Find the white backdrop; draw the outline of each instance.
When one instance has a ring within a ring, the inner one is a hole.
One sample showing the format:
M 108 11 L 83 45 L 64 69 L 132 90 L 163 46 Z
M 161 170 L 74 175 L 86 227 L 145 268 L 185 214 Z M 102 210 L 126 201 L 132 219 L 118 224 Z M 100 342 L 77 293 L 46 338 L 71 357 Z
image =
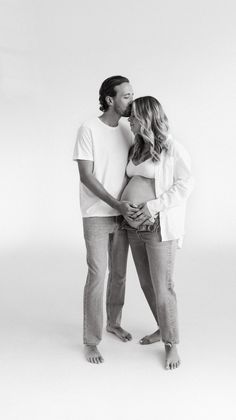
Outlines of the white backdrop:
M 109 0 L 97 3 L 72 1 L 19 1 L 9 0 L 2 2 L 1 25 L 1 103 L 4 116 L 1 139 L 1 180 L 3 184 L 1 228 L 4 245 L 42 240 L 66 240 L 70 243 L 77 240 L 79 219 L 78 204 L 75 200 L 78 182 L 71 158 L 77 129 L 82 120 L 98 112 L 98 90 L 102 81 L 110 75 L 121 74 L 130 78 L 136 96 L 150 94 L 157 97 L 163 105 L 172 125 L 174 134 L 184 143 L 192 155 L 194 172 L 196 179 L 196 189 L 191 205 L 191 236 L 201 242 L 213 244 L 220 237 L 225 244 L 233 241 L 231 221 L 234 215 L 231 181 L 233 177 L 235 143 L 234 134 L 235 76 L 236 69 L 235 54 L 234 2 L 193 1 L 139 2 L 121 2 L 116 7 Z M 10 218 L 10 226 L 5 221 Z
M 15 379 L 21 355 L 28 354 L 22 369 L 26 372 L 29 361 L 41 371 L 32 355 L 39 337 L 49 341 L 55 331 L 77 344 L 81 340 L 82 290 L 86 268 L 78 195 L 78 169 L 71 159 L 77 130 L 81 122 L 89 116 L 98 114 L 98 89 L 105 78 L 119 73 L 130 79 L 136 97 L 149 94 L 157 97 L 163 105 L 172 127 L 173 134 L 186 146 L 192 157 L 196 187 L 189 203 L 187 219 L 187 236 L 177 264 L 178 293 L 184 297 L 181 311 L 186 350 L 188 339 L 197 339 L 196 332 L 201 335 L 196 347 L 211 335 L 211 339 L 221 336 L 232 342 L 235 317 L 233 298 L 234 294 L 235 198 L 233 183 L 235 179 L 235 76 L 236 72 L 235 39 L 235 2 L 206 0 L 192 1 L 120 1 L 116 3 L 106 0 L 84 2 L 72 0 L 2 0 L 0 18 L 1 154 L 0 176 L 1 190 L 1 254 L 3 265 L 1 319 L 2 331 L 10 344 L 5 346 L 5 357 L 17 364 L 11 373 L 15 388 L 14 398 L 6 386 L 6 410 L 4 419 L 50 418 L 77 419 L 84 409 L 76 405 L 76 392 L 72 406 L 67 392 L 60 387 L 47 399 L 43 393 L 43 379 L 33 390 L 31 372 L 23 387 Z M 136 275 L 130 259 L 129 270 L 131 280 L 128 284 L 126 318 L 132 330 L 137 319 L 141 322 L 145 320 L 143 331 L 152 328 L 150 315 L 136 283 Z M 38 397 L 43 398 L 49 413 L 47 417 L 43 411 L 32 417 L 32 410 L 39 404 Z M 141 411 L 134 409 L 137 396 L 135 392 L 126 408 L 136 419 Z M 16 397 L 20 388 L 24 399 L 30 390 L 34 402 L 31 408 Z M 84 401 L 89 404 L 89 393 L 81 383 L 76 391 L 84 389 Z M 229 419 L 232 412 L 228 401 L 221 404 L 222 412 L 228 409 Z M 50 404 L 59 394 L 63 409 Z M 48 373 L 47 384 L 59 374 L 55 366 L 55 372 Z M 89 386 L 88 373 L 81 358 L 81 368 Z M 110 392 L 103 377 L 96 377 L 105 387 L 104 395 Z M 12 397 L 20 411 L 10 411 Z M 206 378 L 200 378 L 195 391 L 201 389 Z M 213 362 L 209 344 L 207 361 Z M 186 385 L 189 378 L 178 377 L 181 383 Z M 163 384 L 172 387 L 162 375 L 161 391 Z M 55 351 L 59 350 L 61 342 L 55 339 Z M 150 373 L 153 367 L 145 354 L 144 363 L 149 363 Z M 144 370 L 140 373 L 135 364 L 134 368 L 145 381 Z M 76 365 L 80 349 L 73 355 Z M 213 403 L 219 389 L 211 394 Z M 89 414 L 83 414 L 80 419 L 90 419 Z M 233 376 L 227 375 L 227 381 L 231 383 Z M 69 416 L 66 415 L 68 406 L 72 407 Z M 16 352 L 20 341 L 22 352 Z M 231 366 L 236 367 L 231 353 Z M 207 403 L 199 400 L 199 408 Z M 185 419 L 180 407 L 179 415 Z M 115 346 L 108 354 L 117 351 Z M 50 357 L 46 362 L 47 367 L 51 362 Z M 107 371 L 113 373 L 111 364 Z M 212 408 L 209 404 L 207 416 Z

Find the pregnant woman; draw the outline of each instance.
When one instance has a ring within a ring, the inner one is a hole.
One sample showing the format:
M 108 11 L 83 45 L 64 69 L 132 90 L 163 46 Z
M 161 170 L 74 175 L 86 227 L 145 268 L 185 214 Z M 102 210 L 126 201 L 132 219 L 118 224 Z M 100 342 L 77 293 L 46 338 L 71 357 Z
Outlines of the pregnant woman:
M 184 232 L 184 218 L 186 201 L 192 189 L 193 182 L 190 170 L 190 158 L 185 149 L 170 136 L 168 120 L 160 103 L 153 97 L 148 96 L 138 98 L 133 102 L 131 115 L 129 119 L 131 128 L 135 136 L 134 145 L 130 152 L 130 158 L 127 168 L 127 175 L 130 179 L 120 199 L 129 201 L 137 205 L 139 209 L 135 219 L 127 218 L 123 223 L 122 228 L 127 230 L 132 253 L 141 286 L 158 326 L 157 331 L 140 340 L 140 344 L 150 344 L 162 340 L 165 346 L 165 369 L 175 369 L 180 365 L 180 359 L 176 346 L 179 342 L 176 295 L 174 290 L 173 277 L 173 272 L 176 248 L 181 243 Z

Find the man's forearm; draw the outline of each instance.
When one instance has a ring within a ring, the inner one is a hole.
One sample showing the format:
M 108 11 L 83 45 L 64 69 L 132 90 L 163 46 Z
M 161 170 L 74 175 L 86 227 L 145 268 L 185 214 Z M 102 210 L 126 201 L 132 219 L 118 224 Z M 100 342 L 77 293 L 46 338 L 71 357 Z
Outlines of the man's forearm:
M 80 179 L 83 184 L 98 197 L 105 202 L 110 206 L 117 210 L 121 210 L 119 208 L 119 201 L 109 194 L 107 191 L 99 181 L 91 174 L 92 175 L 87 175 L 87 176 Z

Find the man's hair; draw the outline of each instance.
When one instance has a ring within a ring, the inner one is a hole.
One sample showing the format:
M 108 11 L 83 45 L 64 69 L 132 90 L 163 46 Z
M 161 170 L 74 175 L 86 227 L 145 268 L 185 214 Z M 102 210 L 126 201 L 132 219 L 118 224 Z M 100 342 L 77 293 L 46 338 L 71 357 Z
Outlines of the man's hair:
M 105 112 L 109 107 L 106 100 L 106 96 L 115 97 L 117 92 L 116 92 L 114 88 L 119 85 L 123 83 L 129 83 L 129 81 L 126 77 L 120 76 L 113 76 L 104 80 L 99 90 L 99 99 L 100 107 L 99 109 L 104 112 Z

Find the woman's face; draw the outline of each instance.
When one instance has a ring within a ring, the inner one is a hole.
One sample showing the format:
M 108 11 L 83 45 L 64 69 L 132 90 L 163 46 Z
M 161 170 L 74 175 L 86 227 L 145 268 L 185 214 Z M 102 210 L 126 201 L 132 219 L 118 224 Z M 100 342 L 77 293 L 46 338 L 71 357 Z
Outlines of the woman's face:
M 133 133 L 135 135 L 139 133 L 140 133 L 140 131 L 141 125 L 139 121 L 135 116 L 132 108 L 131 113 L 131 114 L 129 118 L 128 119 L 129 123 L 130 121 L 130 126 L 131 130 Z

